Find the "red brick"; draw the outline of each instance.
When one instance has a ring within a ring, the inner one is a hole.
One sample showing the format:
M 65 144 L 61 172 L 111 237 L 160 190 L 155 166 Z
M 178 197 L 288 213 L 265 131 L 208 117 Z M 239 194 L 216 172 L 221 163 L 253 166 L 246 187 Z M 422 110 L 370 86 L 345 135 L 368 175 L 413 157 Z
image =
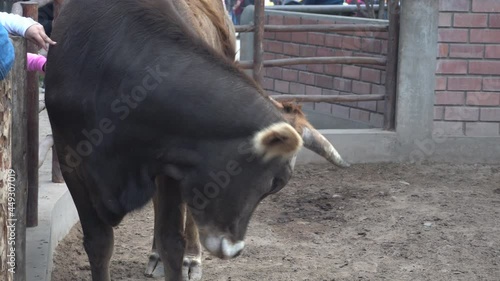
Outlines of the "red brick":
M 500 77 L 487 77 L 483 79 L 483 90 L 486 91 L 499 91 L 500 87 Z
M 303 95 L 305 94 L 305 86 L 304 84 L 291 82 L 290 85 L 290 94 Z
M 451 92 L 448 91 L 444 92 L 436 92 L 435 99 L 435 104 L 438 105 L 463 105 L 465 102 L 465 93 L 463 92 Z
M 312 57 L 316 56 L 316 49 L 318 49 L 314 46 L 302 45 L 300 47 L 300 56 L 305 57 Z
M 334 79 L 334 89 L 337 90 L 342 91 L 351 92 L 352 86 L 352 81 L 347 79 L 344 79 L 336 77 Z
M 452 23 L 452 13 L 446 13 L 442 12 L 440 13 L 439 14 L 439 27 L 451 27 Z
M 496 106 L 500 105 L 500 93 L 498 92 L 471 92 L 467 93 L 467 105 L 489 106 Z
M 346 78 L 349 78 L 359 80 L 360 76 L 360 67 L 351 65 L 343 65 L 342 76 Z
M 344 37 L 342 41 L 342 47 L 343 49 L 356 50 L 360 50 L 361 48 L 361 39 L 357 37 Z
M 440 132 L 438 133 L 442 134 L 444 133 L 444 134 L 448 136 L 460 136 L 464 135 L 463 128 L 463 122 L 435 121 L 434 122 L 434 133 Z
M 445 43 L 439 43 L 438 46 L 438 58 L 441 58 L 448 57 L 449 53 L 449 44 Z
M 381 79 L 381 71 L 379 70 L 367 68 L 362 68 L 361 71 L 361 80 L 369 82 L 378 83 L 380 83 Z
M 380 40 L 371 38 L 362 38 L 361 41 L 361 50 L 366 52 L 375 53 L 381 53 L 382 47 L 382 43 Z
M 333 86 L 333 77 L 324 75 L 316 75 L 316 86 L 320 87 L 325 88 L 331 89 Z
M 275 39 L 275 32 L 265 32 L 264 35 L 264 39 L 271 39 L 271 40 Z
M 339 91 L 328 89 L 322 89 L 322 95 L 338 95 L 340 94 Z
M 475 12 L 489 12 L 493 13 L 496 12 L 500 12 L 500 1 L 496 0 L 473 0 L 472 5 L 472 11 Z
M 263 55 L 263 59 L 265 60 L 269 60 L 277 58 L 276 57 L 276 55 L 272 53 L 265 52 Z
M 290 16 L 286 16 L 284 19 L 284 24 L 287 25 L 299 25 L 300 23 L 300 18 L 298 17 Z
M 488 45 L 486 46 L 485 47 L 485 58 L 500 58 L 500 45 Z
M 352 92 L 358 94 L 370 94 L 371 90 L 370 85 L 372 84 L 358 81 L 353 81 L 352 84 Z
M 472 30 L 471 33 L 470 38 L 470 42 L 473 43 L 500 43 L 500 30 Z
M 291 41 L 292 35 L 292 33 L 286 32 L 277 32 L 275 36 L 276 41 L 277 40 L 284 41 L 288 42 Z
M 388 50 L 388 41 L 382 41 L 381 44 L 381 54 L 387 54 Z
M 291 43 L 284 43 L 283 48 L 283 53 L 286 54 L 295 56 L 299 56 L 300 52 L 300 45 Z
M 476 74 L 495 75 L 500 75 L 500 61 L 470 61 L 469 64 L 469 74 Z
M 283 16 L 275 15 L 269 15 L 268 17 L 268 21 L 267 21 L 269 25 L 282 25 L 284 22 L 284 18 Z
M 262 85 L 265 90 L 274 90 L 274 79 L 272 79 L 264 77 L 263 80 L 263 81 Z
M 447 86 L 447 77 L 438 77 L 440 76 L 436 77 L 436 83 L 435 90 L 446 90 Z
M 336 64 L 327 64 L 323 66 L 325 67 L 324 68 L 325 74 L 328 74 L 336 76 L 341 76 L 342 72 L 342 65 Z
M 309 42 L 309 44 L 316 45 L 320 45 L 320 46 L 324 45 L 325 39 L 325 34 L 321 33 L 309 33 L 309 38 L 308 36 Z
M 500 108 L 481 108 L 481 115 L 480 120 L 483 121 L 500 121 Z
M 266 76 L 268 77 L 280 79 L 282 78 L 282 68 L 277 67 L 273 67 L 271 68 L 267 68 L 266 71 Z
M 463 60 L 448 60 L 440 59 L 439 61 L 438 59 L 436 73 L 441 74 L 466 74 L 467 72 L 467 61 Z
M 310 24 L 308 25 L 317 24 L 318 22 L 318 20 L 313 19 L 303 18 L 301 16 L 301 24 Z
M 449 55 L 450 58 L 482 58 L 484 53 L 484 45 L 459 44 L 450 44 L 450 48 Z
M 331 48 L 323 47 L 319 47 L 318 46 L 316 55 L 319 56 L 323 57 L 328 56 L 334 56 L 334 50 Z
M 380 95 L 384 95 L 386 94 L 386 90 L 385 85 L 377 85 L 373 84 L 372 86 L 372 90 L 371 94 Z
M 470 0 L 439 0 L 439 10 L 442 11 L 469 11 L 470 9 Z
M 479 108 L 465 107 L 446 107 L 445 110 L 445 120 L 458 121 L 474 121 L 479 120 Z
M 322 90 L 321 88 L 307 85 L 306 88 L 306 95 L 321 95 Z
M 306 32 L 295 32 L 293 33 L 292 34 L 292 42 L 299 43 L 307 43 L 308 35 Z
M 302 83 L 312 85 L 314 85 L 315 81 L 315 75 L 311 73 L 305 72 L 299 72 L 299 82 Z
M 269 41 L 268 44 L 267 51 L 275 53 L 283 53 L 283 44 L 282 42 L 274 41 Z
M 465 123 L 465 135 L 470 136 L 498 136 L 499 134 L 499 127 L 500 127 L 498 123 L 475 122 L 474 122 L 469 122 Z
M 469 30 L 467 29 L 439 29 L 438 34 L 438 42 L 455 42 L 464 43 L 468 41 L 469 34 Z
M 282 73 L 283 80 L 292 81 L 298 81 L 298 71 L 296 70 L 288 69 L 284 69 L 283 68 Z
M 454 18 L 453 25 L 456 27 L 487 27 L 488 18 L 488 14 L 468 14 L 456 13 L 455 15 L 454 13 Z
M 368 122 L 370 117 L 369 112 L 363 110 L 352 108 L 350 110 L 350 119 L 366 122 Z
M 275 91 L 282 93 L 287 94 L 289 93 L 289 89 L 290 83 L 286 81 L 279 80 L 275 80 L 274 87 L 274 91 Z
M 385 107 L 386 105 L 385 101 L 377 101 L 377 112 L 382 113 L 386 112 L 385 111 Z
M 500 28 L 500 14 L 490 14 L 489 17 L 489 24 L 488 24 L 490 28 Z
M 315 103 L 315 111 L 323 113 L 331 114 L 332 106 L 331 104 L 327 103 Z
M 376 108 L 377 104 L 376 101 L 361 101 L 359 102 L 358 103 L 358 107 L 364 109 L 376 112 Z
M 444 107 L 440 106 L 434 106 L 434 120 L 442 120 L 444 117 Z
M 308 64 L 306 67 L 307 71 L 323 74 L 324 72 L 324 64 Z
M 338 35 L 326 34 L 325 37 L 325 45 L 331 47 L 337 48 L 341 48 L 342 46 L 342 37 Z
M 481 89 L 482 79 L 479 77 L 448 77 L 448 90 L 479 90 Z

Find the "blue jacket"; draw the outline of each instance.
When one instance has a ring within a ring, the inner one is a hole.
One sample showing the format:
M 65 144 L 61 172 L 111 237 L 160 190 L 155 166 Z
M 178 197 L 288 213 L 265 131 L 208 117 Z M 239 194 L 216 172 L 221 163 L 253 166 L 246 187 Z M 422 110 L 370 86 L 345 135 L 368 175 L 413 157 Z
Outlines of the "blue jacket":
M 13 65 L 15 57 L 15 53 L 14 48 L 10 39 L 8 33 L 4 27 L 0 24 L 0 80 L 3 80 L 7 76 Z

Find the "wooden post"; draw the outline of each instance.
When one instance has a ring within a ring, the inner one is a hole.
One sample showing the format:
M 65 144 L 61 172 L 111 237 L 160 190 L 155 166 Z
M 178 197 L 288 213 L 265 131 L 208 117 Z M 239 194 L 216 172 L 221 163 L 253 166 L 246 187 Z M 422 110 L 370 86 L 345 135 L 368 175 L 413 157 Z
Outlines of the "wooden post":
M 38 225 L 38 157 L 39 135 L 39 109 L 38 76 L 37 72 L 28 72 L 27 77 L 27 105 L 28 127 L 28 194 L 27 217 L 27 227 L 33 227 Z M 23 16 L 32 18 L 36 21 L 38 18 L 38 2 L 22 2 Z M 33 42 L 27 42 L 27 52 L 34 53 L 38 53 L 38 48 Z
M 388 0 L 389 25 L 388 36 L 388 49 L 387 54 L 386 77 L 386 96 L 384 122 L 384 130 L 394 130 L 396 125 L 395 121 L 397 82 L 398 49 L 399 37 L 400 11 L 398 0 Z
M 16 59 L 14 65 L 6 79 L 0 82 L 0 212 L 0 280 L 15 281 L 26 281 L 25 267 L 26 235 L 26 213 L 27 179 L 27 139 L 26 98 L 25 94 L 26 84 L 26 47 L 25 40 L 20 37 L 11 37 L 14 45 Z M 9 238 L 15 240 L 15 245 L 9 244 Z M 14 254 L 10 251 L 14 248 Z M 14 259 L 14 263 L 9 263 Z
M 264 11 L 265 7 L 264 4 L 264 0 L 255 0 L 254 21 L 255 28 L 254 37 L 254 52 L 253 77 L 258 84 L 262 85 L 263 77 L 263 50 L 264 28 L 264 21 L 265 15 Z

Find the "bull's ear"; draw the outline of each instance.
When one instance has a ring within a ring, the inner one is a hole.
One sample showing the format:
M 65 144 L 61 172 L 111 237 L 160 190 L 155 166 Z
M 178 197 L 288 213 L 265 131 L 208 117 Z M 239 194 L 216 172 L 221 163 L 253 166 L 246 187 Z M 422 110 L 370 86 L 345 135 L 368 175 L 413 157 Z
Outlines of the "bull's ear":
M 253 143 L 255 152 L 263 157 L 264 161 L 267 161 L 273 158 L 277 157 L 289 159 L 302 147 L 303 142 L 301 137 L 294 128 L 285 122 L 281 122 L 273 124 L 266 128 L 256 133 L 253 139 Z

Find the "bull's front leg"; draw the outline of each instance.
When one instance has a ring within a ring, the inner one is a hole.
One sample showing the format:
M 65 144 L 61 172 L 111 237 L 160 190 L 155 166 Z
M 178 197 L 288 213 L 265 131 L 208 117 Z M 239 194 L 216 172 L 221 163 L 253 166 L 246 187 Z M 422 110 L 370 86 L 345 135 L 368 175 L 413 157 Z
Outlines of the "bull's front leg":
M 186 244 L 183 232 L 185 210 L 185 206 L 182 201 L 180 190 L 176 182 L 165 177 L 158 177 L 157 181 L 157 192 L 154 199 L 155 209 L 155 227 L 154 239 L 159 256 L 163 262 L 165 278 L 166 281 L 182 281 L 182 270 L 184 253 Z

